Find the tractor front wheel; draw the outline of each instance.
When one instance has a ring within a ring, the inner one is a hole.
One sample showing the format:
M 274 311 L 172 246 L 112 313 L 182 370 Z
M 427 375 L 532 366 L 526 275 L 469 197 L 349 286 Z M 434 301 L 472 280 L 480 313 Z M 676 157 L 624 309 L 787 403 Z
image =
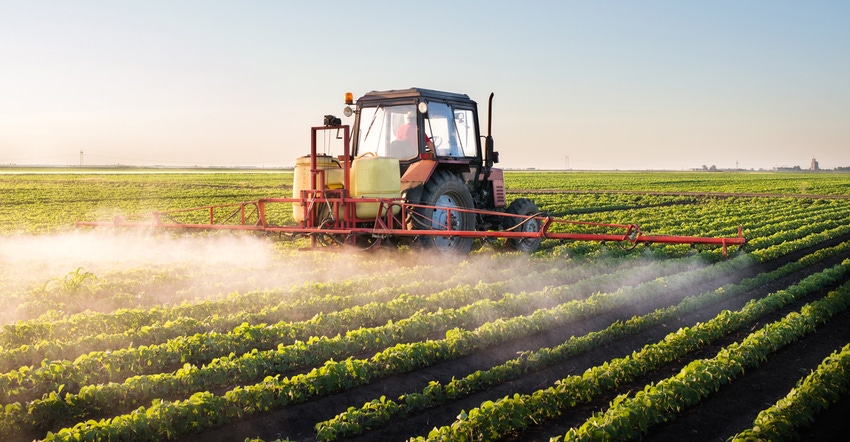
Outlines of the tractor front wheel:
M 421 208 L 417 209 L 416 222 L 417 228 L 431 230 L 471 231 L 475 229 L 475 215 L 470 212 L 451 210 L 456 208 L 473 209 L 474 205 L 471 194 L 464 182 L 458 175 L 445 171 L 437 171 L 425 185 L 422 201 L 423 205 L 435 207 Z M 468 254 L 472 247 L 473 238 L 456 236 L 438 236 L 422 235 L 424 244 L 446 254 Z M 441 209 L 442 206 L 450 210 Z

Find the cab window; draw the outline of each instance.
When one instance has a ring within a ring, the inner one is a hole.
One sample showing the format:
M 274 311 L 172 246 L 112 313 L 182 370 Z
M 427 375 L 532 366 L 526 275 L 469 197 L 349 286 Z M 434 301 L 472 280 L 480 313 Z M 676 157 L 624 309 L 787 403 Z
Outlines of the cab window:
M 448 104 L 429 102 L 428 107 L 428 113 L 425 122 L 426 133 L 433 141 L 437 156 L 450 157 L 473 157 L 477 156 L 476 147 L 476 134 L 471 110 L 461 110 L 453 111 Z
M 472 110 L 459 110 L 455 109 L 454 114 L 455 126 L 459 144 L 464 156 L 469 157 L 477 157 L 477 135 Z

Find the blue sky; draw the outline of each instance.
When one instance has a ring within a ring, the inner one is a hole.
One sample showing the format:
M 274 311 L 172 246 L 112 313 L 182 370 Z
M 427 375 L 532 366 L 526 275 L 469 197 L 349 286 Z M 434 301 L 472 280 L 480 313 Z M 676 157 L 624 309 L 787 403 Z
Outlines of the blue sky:
M 809 164 L 814 156 L 824 168 L 850 165 L 850 2 L 734 1 L 692 2 L 662 1 L 530 1 L 526 2 L 460 1 L 401 2 L 365 1 L 286 2 L 282 1 L 0 1 L 0 164 L 78 164 L 81 149 L 88 164 L 287 166 L 309 151 L 309 126 L 321 124 L 323 114 L 341 114 L 343 93 L 417 86 L 466 93 L 478 102 L 484 119 L 488 93 L 495 92 L 493 133 L 504 167 L 596 169 L 686 169 L 708 165 L 758 169 Z

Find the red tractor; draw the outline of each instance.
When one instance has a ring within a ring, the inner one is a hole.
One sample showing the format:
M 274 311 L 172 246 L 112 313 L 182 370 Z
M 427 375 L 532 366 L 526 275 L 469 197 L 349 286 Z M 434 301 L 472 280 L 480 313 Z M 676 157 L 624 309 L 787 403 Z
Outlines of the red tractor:
M 419 205 L 406 222 L 415 230 L 444 230 L 448 224 L 454 231 L 483 231 L 512 230 L 534 232 L 541 231 L 542 220 L 531 216 L 540 214 L 538 207 L 529 199 L 516 199 L 507 207 L 503 171 L 492 166 L 499 161 L 491 133 L 491 118 L 488 117 L 487 136 L 482 135 L 479 123 L 477 104 L 468 95 L 417 88 L 369 92 L 357 100 L 355 109 L 346 108 L 346 115 L 354 114 L 352 151 L 355 158 L 369 156 L 398 158 L 401 196 L 407 204 Z M 471 249 L 474 237 L 465 236 L 417 236 L 416 241 L 443 252 L 465 254 Z M 529 238 L 508 238 L 507 244 L 514 249 L 530 252 L 537 249 L 542 237 Z M 487 212 L 504 212 L 524 216 L 520 218 L 499 216 Z M 475 211 L 448 211 L 443 208 L 479 209 Z M 492 93 L 488 102 L 488 115 L 492 115 Z M 352 105 L 351 95 L 347 95 L 347 104 Z

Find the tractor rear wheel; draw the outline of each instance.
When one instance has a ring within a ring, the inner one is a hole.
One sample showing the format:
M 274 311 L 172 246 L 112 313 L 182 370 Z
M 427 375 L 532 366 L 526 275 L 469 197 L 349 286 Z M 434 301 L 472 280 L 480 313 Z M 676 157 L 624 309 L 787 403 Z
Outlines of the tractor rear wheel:
M 535 203 L 531 200 L 526 198 L 519 198 L 511 202 L 506 210 L 508 214 L 521 215 L 527 218 L 511 217 L 505 217 L 503 224 L 503 229 L 507 231 L 524 232 L 539 232 L 542 226 L 541 221 L 531 217 L 541 214 L 539 209 Z M 531 253 L 535 251 L 539 248 L 541 242 L 541 238 L 508 238 L 506 242 L 508 247 L 515 250 L 527 253 Z
M 423 205 L 434 206 L 438 208 L 417 208 L 416 223 L 417 228 L 431 230 L 446 230 L 447 226 L 453 231 L 470 231 L 475 229 L 475 214 L 468 212 L 442 210 L 438 207 L 473 209 L 474 205 L 471 194 L 464 182 L 458 175 L 445 171 L 437 171 L 425 185 L 422 200 Z M 422 236 L 425 245 L 447 254 L 468 254 L 472 247 L 473 238 L 454 236 L 429 236 Z

